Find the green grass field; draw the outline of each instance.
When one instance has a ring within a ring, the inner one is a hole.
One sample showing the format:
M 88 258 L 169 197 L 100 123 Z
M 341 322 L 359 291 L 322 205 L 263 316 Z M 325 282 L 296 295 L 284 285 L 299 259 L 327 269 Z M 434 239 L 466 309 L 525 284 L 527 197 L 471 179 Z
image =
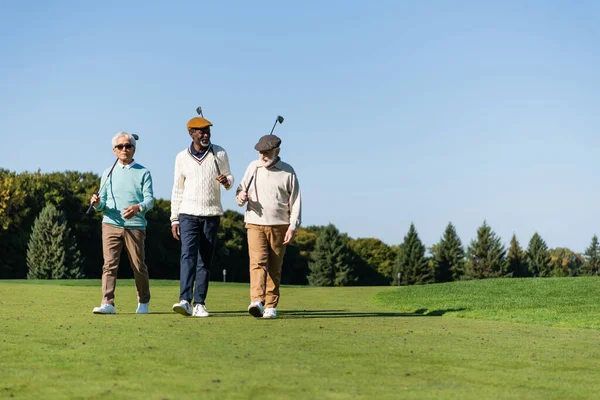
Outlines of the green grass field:
M 515 279 L 460 282 L 448 284 L 395 288 L 360 287 L 340 288 L 283 287 L 278 320 L 255 319 L 246 313 L 249 285 L 211 283 L 207 305 L 212 318 L 187 318 L 171 312 L 171 305 L 178 300 L 178 281 L 151 281 L 151 315 L 134 315 L 137 302 L 132 281 L 119 280 L 116 296 L 118 315 L 103 316 L 90 313 L 101 299 L 100 281 L 0 281 L 0 398 L 89 399 L 426 399 L 438 398 L 465 399 L 588 399 L 600 391 L 600 278 L 567 278 L 563 279 Z

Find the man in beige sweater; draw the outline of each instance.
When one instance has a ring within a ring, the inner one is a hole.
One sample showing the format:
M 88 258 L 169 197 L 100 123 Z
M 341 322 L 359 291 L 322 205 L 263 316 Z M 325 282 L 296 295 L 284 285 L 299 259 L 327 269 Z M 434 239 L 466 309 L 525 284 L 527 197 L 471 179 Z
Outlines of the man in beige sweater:
M 255 317 L 276 318 L 276 309 L 280 295 L 279 287 L 281 279 L 281 272 L 286 245 L 294 239 L 295 231 L 301 222 L 301 200 L 299 184 L 295 171 L 290 165 L 282 161 L 279 156 L 281 139 L 274 135 L 264 135 L 254 147 L 259 153 L 259 159 L 250 163 L 236 192 L 236 199 L 239 206 L 248 205 L 245 214 L 250 262 L 250 289 L 251 303 L 248 308 L 248 312 Z

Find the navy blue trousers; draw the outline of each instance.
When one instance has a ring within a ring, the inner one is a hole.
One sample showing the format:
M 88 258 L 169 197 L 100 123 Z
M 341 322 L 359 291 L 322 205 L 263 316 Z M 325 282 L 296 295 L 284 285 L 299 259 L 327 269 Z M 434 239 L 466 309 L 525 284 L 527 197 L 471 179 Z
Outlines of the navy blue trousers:
M 194 304 L 204 304 L 207 296 L 211 267 L 215 249 L 218 229 L 220 224 L 220 216 L 205 217 L 179 214 L 181 248 L 180 271 L 180 300 L 185 300 L 191 303 L 193 298 Z M 194 284 L 195 279 L 195 287 L 191 288 Z

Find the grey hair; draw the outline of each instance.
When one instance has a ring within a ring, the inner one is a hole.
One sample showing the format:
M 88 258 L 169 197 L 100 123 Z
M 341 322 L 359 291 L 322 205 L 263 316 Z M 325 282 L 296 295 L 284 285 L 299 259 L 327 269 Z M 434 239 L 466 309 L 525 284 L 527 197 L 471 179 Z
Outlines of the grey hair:
M 113 149 L 117 144 L 117 140 L 121 137 L 124 136 L 128 138 L 129 143 L 135 147 L 136 147 L 136 141 L 135 137 L 131 134 L 123 131 L 118 131 L 112 139 L 112 145 Z

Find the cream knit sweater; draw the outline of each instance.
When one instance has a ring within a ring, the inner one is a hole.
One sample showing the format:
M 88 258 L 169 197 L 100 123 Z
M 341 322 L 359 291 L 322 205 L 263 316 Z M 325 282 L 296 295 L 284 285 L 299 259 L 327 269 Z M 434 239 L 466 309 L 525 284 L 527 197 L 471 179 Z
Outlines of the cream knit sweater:
M 185 214 L 197 216 L 219 216 L 223 215 L 221 200 L 221 184 L 216 180 L 217 172 L 212 154 L 208 154 L 200 161 L 189 153 L 188 148 L 176 155 L 174 175 L 174 181 L 171 199 L 171 223 L 178 223 L 178 214 Z M 234 179 L 231 173 L 227 153 L 222 147 L 212 144 L 213 148 L 221 173 L 226 176 L 229 184 L 226 189 L 232 189 Z
M 294 169 L 288 164 L 280 160 L 268 168 L 264 167 L 260 161 L 256 160 L 249 165 L 241 182 L 236 191 L 236 199 L 239 206 L 243 206 L 245 202 L 239 200 L 239 192 L 248 191 L 248 203 L 244 221 L 249 224 L 264 225 L 284 225 L 289 224 L 291 229 L 295 230 L 301 224 L 301 199 L 299 183 Z M 250 189 L 247 187 L 251 176 L 254 176 Z

